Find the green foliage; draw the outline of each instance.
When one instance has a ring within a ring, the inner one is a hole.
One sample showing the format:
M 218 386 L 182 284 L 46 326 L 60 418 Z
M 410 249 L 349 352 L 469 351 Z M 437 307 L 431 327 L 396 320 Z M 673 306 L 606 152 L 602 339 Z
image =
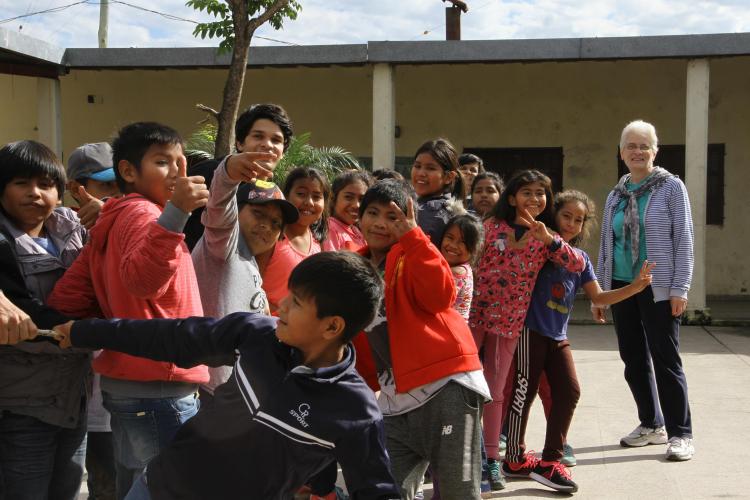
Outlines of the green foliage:
M 274 182 L 282 186 L 289 171 L 298 166 L 314 167 L 322 171 L 331 182 L 341 170 L 354 169 L 361 169 L 356 157 L 341 147 L 337 146 L 316 147 L 309 144 L 311 136 L 309 132 L 293 137 L 286 152 L 274 171 Z M 217 129 L 215 125 L 209 123 L 203 126 L 191 135 L 186 142 L 186 150 L 201 151 L 213 157 L 215 140 Z
M 186 5 L 202 12 L 204 11 L 218 19 L 215 21 L 197 24 L 192 35 L 203 38 L 220 38 L 219 52 L 229 52 L 233 48 L 235 37 L 233 26 L 232 13 L 226 2 L 218 0 L 187 0 Z M 299 2 L 295 0 L 291 0 L 288 4 L 283 7 L 267 21 L 276 30 L 282 29 L 285 18 L 293 20 L 297 18 L 298 12 L 302 8 Z M 247 0 L 248 13 L 251 18 L 257 15 L 261 15 L 279 0 Z

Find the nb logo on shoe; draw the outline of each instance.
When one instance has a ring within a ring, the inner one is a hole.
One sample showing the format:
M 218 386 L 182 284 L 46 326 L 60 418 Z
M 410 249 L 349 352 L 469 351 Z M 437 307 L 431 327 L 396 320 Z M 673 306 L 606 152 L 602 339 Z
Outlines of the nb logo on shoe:
M 298 410 L 291 409 L 289 414 L 296 418 L 299 423 L 305 428 L 308 428 L 309 426 L 305 419 L 309 415 L 310 405 L 305 403 L 304 403 L 299 406 Z
M 450 435 L 452 432 L 452 425 L 447 425 L 443 426 L 441 435 L 446 436 L 446 435 Z

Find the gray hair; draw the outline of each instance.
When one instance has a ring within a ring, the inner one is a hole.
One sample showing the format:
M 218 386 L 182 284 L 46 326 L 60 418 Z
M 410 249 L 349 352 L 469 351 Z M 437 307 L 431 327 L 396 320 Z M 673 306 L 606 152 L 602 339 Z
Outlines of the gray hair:
M 636 133 L 648 137 L 654 151 L 658 150 L 658 139 L 655 128 L 652 124 L 641 120 L 634 120 L 627 124 L 622 131 L 620 142 L 620 151 L 624 151 L 626 144 L 626 136 L 630 133 Z

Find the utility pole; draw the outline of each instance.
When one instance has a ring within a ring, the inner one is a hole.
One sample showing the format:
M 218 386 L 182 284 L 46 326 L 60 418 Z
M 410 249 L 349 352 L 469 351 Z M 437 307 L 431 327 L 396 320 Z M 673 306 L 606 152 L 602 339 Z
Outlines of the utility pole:
M 448 2 L 452 4 L 452 6 L 446 8 L 446 40 L 461 40 L 461 19 L 460 17 L 462 12 L 468 12 L 468 5 L 463 0 L 441 0 L 444 2 Z
M 108 16 L 109 0 L 100 0 L 100 15 L 98 37 L 98 48 L 107 48 L 108 30 Z

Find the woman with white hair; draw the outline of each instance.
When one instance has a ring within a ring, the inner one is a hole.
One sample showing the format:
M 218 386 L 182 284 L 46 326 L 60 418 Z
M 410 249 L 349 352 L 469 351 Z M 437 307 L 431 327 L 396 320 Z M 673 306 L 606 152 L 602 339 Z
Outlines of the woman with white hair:
M 679 352 L 679 335 L 680 317 L 686 308 L 693 267 L 693 231 L 690 206 L 685 186 L 681 180 L 653 163 L 658 149 L 658 141 L 654 125 L 637 119 L 623 129 L 620 142 L 620 155 L 629 170 L 608 195 L 602 220 L 600 246 L 597 273 L 605 290 L 622 287 L 636 278 L 644 260 L 655 263 L 652 284 L 636 295 L 611 307 L 620 355 L 625 365 L 625 377 L 636 403 L 640 423 L 632 432 L 621 439 L 620 445 L 630 447 L 668 443 L 666 459 L 679 461 L 690 460 L 694 452 L 687 384 Z M 604 321 L 604 309 L 591 307 L 596 320 Z

